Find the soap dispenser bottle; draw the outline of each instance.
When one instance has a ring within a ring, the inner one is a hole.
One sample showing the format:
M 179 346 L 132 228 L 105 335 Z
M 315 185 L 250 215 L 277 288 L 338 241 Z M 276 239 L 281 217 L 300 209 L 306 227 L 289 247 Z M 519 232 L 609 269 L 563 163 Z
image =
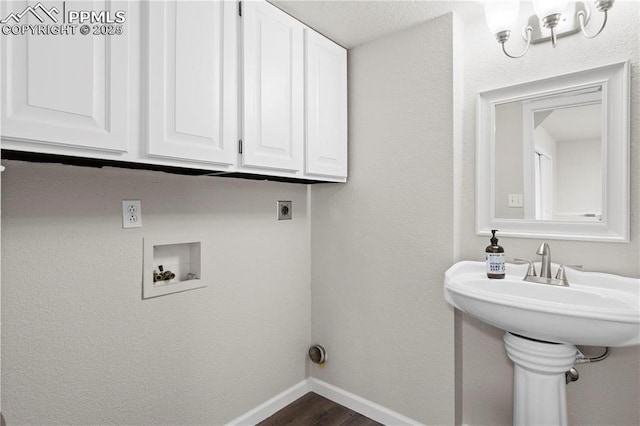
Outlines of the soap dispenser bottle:
M 504 249 L 498 243 L 498 238 L 496 238 L 496 234 L 497 230 L 492 230 L 491 245 L 487 246 L 485 251 L 486 255 L 486 265 L 487 277 L 491 279 L 505 279 L 505 270 Z

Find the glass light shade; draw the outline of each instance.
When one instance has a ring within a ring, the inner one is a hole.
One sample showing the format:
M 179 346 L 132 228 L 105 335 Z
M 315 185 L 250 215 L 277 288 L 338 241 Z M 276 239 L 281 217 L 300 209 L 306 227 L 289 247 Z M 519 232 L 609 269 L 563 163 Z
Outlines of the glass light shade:
M 534 10 L 539 19 L 543 20 L 542 19 L 548 16 L 560 13 L 565 13 L 568 5 L 568 0 L 532 0 Z
M 513 0 L 511 1 L 487 1 L 485 4 L 485 16 L 487 25 L 492 33 L 496 34 L 503 31 L 512 29 L 518 17 L 519 9 L 519 0 Z

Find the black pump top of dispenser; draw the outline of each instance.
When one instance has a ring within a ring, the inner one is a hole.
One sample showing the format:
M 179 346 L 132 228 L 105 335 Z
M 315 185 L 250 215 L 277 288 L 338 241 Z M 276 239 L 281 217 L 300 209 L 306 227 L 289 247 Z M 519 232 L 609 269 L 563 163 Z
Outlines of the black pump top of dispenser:
M 487 246 L 486 251 L 488 253 L 504 253 L 504 248 L 499 245 L 498 244 L 498 239 L 495 234 L 499 231 L 497 230 L 491 230 L 492 234 L 492 238 L 490 239 L 491 245 Z
M 492 234 L 491 242 L 492 246 L 497 246 L 498 244 L 498 239 L 495 234 L 499 231 L 497 230 L 491 230 Z

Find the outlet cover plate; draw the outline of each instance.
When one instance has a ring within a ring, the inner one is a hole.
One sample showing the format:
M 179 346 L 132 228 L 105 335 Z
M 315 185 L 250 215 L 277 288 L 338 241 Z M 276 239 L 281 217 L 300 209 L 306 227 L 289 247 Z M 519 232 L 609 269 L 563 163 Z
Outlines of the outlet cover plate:
M 290 201 L 278 201 L 277 204 L 277 216 L 278 220 L 291 220 L 292 218 L 292 202 Z
M 122 200 L 122 225 L 124 229 L 133 228 L 137 228 L 142 227 L 141 204 L 141 200 Z

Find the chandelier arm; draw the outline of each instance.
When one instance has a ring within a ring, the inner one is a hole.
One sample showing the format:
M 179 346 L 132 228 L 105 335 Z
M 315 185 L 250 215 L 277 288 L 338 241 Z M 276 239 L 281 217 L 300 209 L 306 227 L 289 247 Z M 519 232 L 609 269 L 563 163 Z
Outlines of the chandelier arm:
M 588 35 L 585 29 L 585 12 L 583 11 L 578 12 L 578 15 L 581 31 L 585 38 L 590 39 L 594 38 L 600 34 L 606 26 L 608 17 L 608 12 L 607 10 L 603 10 L 604 15 L 604 19 L 603 23 L 601 27 L 596 33 L 592 35 Z
M 512 55 L 507 52 L 505 46 L 505 41 L 501 42 L 503 53 L 510 58 L 516 59 L 522 57 L 527 53 L 531 43 L 531 35 L 533 30 L 531 26 L 526 27 L 527 40 L 526 38 L 527 44 L 525 49 L 521 54 L 517 55 Z

